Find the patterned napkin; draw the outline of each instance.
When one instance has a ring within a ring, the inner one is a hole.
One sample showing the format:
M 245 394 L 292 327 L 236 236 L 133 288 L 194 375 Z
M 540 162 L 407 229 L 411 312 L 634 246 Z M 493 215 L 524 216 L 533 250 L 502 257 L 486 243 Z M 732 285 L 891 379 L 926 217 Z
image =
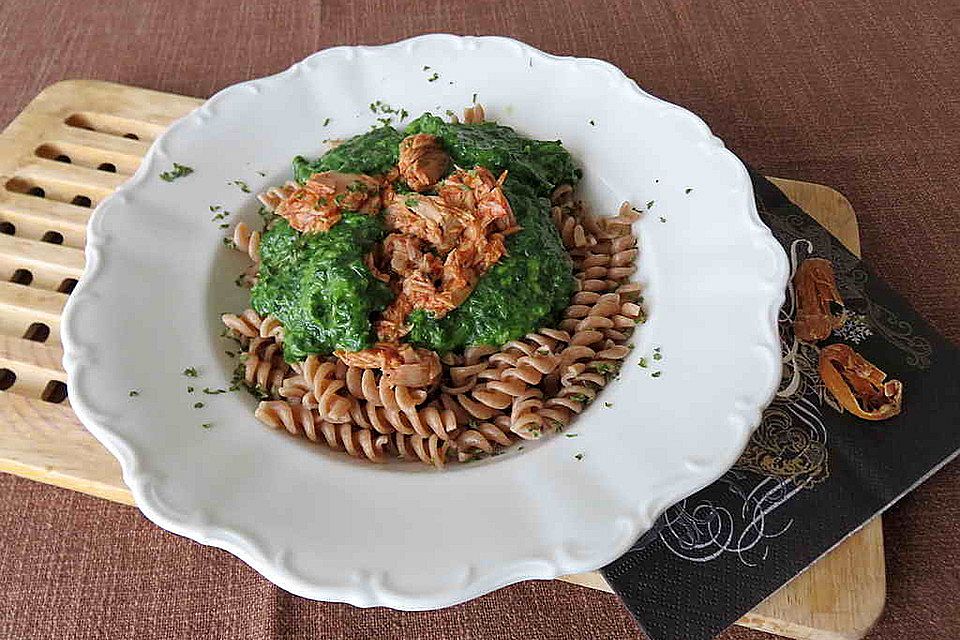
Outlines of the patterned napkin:
M 846 323 L 822 344 L 845 342 L 891 377 L 904 383 L 902 413 L 879 423 L 863 420 L 843 410 L 822 383 L 818 370 L 819 348 L 798 342 L 791 327 L 798 298 L 791 285 L 779 320 L 784 366 L 781 388 L 736 466 L 714 484 L 671 507 L 628 553 L 602 570 L 604 575 L 649 636 L 655 640 L 701 640 L 715 636 L 830 549 L 960 453 L 960 360 L 957 349 L 934 331 L 911 307 L 823 228 L 765 178 L 752 174 L 760 215 L 787 251 L 793 271 L 807 256 L 830 259 L 848 315 Z

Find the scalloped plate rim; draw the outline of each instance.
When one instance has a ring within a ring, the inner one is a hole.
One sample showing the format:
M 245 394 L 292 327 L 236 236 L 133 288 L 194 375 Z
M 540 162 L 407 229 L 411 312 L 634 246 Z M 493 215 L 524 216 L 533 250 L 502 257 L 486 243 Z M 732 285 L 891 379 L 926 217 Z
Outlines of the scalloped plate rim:
M 385 606 L 407 610 L 422 610 L 454 605 L 521 580 L 554 578 L 561 575 L 594 570 L 619 558 L 648 527 L 672 504 L 715 481 L 733 465 L 759 421 L 762 409 L 773 399 L 779 377 L 779 342 L 772 339 L 776 336 L 776 317 L 784 297 L 781 286 L 780 293 L 769 301 L 767 312 L 771 364 L 776 364 L 765 390 L 765 401 L 758 406 L 741 409 L 740 413 L 748 416 L 750 426 L 730 455 L 708 473 L 702 473 L 692 485 L 669 496 L 661 496 L 657 504 L 642 515 L 626 514 L 621 518 L 631 524 L 632 532 L 618 548 L 595 552 L 588 558 L 573 561 L 564 567 L 549 558 L 530 558 L 525 567 L 505 567 L 448 591 L 410 596 L 374 589 L 371 582 L 376 576 L 364 576 L 366 582 L 361 589 L 356 585 L 325 585 L 307 584 L 287 568 L 271 560 L 264 551 L 241 534 L 216 535 L 226 530 L 213 523 L 196 523 L 184 514 L 170 513 L 152 495 L 152 478 L 144 475 L 142 459 L 145 453 L 132 450 L 111 430 L 107 416 L 97 409 L 97 402 L 81 395 L 70 395 L 73 409 L 86 427 L 120 462 L 124 480 L 145 516 L 167 530 L 231 552 L 280 587 L 307 598 L 344 602 L 360 606 Z M 596 66 L 627 81 L 633 91 L 668 108 L 681 111 L 701 128 L 705 136 L 718 141 L 704 121 L 690 111 L 646 92 L 614 65 L 603 60 L 549 54 L 517 40 L 498 36 L 460 36 L 448 34 L 427 34 L 384 45 L 364 46 L 340 46 L 318 51 L 278 73 L 238 83 L 220 90 L 195 110 L 174 122 L 166 132 L 154 142 L 135 174 L 96 208 L 88 224 L 88 238 L 85 250 L 87 271 L 68 300 L 62 317 L 63 360 L 71 390 L 84 388 L 77 383 L 88 363 L 82 361 L 91 347 L 83 345 L 78 337 L 74 317 L 77 308 L 93 290 L 97 274 L 102 268 L 101 252 L 106 249 L 109 238 L 100 228 L 104 210 L 121 200 L 144 181 L 161 151 L 164 140 L 174 136 L 189 122 L 232 94 L 268 80 L 292 76 L 302 67 L 308 67 L 313 60 L 345 51 L 381 51 L 423 42 L 460 43 L 494 43 L 519 47 L 530 55 L 555 61 Z M 785 286 L 787 277 L 786 257 L 769 230 L 759 218 L 748 173 L 740 160 L 724 147 L 723 152 L 735 160 L 750 197 L 745 210 L 765 243 L 773 249 L 774 277 Z M 541 571 L 530 570 L 531 563 L 536 563 Z

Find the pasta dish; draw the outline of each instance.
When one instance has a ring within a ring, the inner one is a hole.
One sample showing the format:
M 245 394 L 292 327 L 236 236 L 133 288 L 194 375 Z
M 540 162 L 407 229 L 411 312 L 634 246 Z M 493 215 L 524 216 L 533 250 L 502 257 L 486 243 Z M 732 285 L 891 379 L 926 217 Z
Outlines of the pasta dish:
M 593 217 L 573 195 L 581 172 L 560 142 L 531 140 L 486 119 L 479 104 L 448 121 L 426 113 L 401 130 L 387 124 L 337 144 L 318 159 L 294 158 L 293 180 L 260 195 L 264 225 L 259 231 L 242 222 L 233 230 L 233 243 L 254 261 L 242 279 L 250 288 L 250 308 L 239 314 L 224 314 L 223 323 L 243 347 L 242 380 L 261 398 L 255 416 L 264 423 L 369 461 L 383 462 L 393 457 L 439 466 L 497 455 L 514 444 L 563 429 L 616 376 L 635 326 L 643 320 L 639 285 L 629 282 L 638 252 L 632 225 L 639 215 L 626 202 L 614 217 Z

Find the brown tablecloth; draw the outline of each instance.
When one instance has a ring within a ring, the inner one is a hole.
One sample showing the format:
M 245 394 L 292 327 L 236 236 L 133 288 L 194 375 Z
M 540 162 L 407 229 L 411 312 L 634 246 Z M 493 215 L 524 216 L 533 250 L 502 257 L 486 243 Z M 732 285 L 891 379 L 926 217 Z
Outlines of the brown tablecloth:
M 951 340 L 960 340 L 960 192 L 957 175 L 960 147 L 960 4 L 955 0 L 920 2 L 787 2 L 768 0 L 668 3 L 589 0 L 536 0 L 513 3 L 484 0 L 316 2 L 305 0 L 78 2 L 9 0 L 0 4 L 0 123 L 6 124 L 42 87 L 63 78 L 95 78 L 203 97 L 231 83 L 280 70 L 312 52 L 335 44 L 383 43 L 428 31 L 510 35 L 554 53 L 605 58 L 620 66 L 647 90 L 698 112 L 735 152 L 765 174 L 825 183 L 848 195 L 860 217 L 865 257 Z M 615 597 L 556 582 L 527 582 L 441 612 L 410 614 L 307 601 L 280 591 L 228 554 L 164 533 L 133 509 L 0 474 L 0 638 L 636 638 L 643 637 Z M 951 465 L 891 510 L 885 520 L 889 593 L 887 611 L 870 638 L 958 638 L 960 624 L 960 464 Z M 734 628 L 723 638 L 762 638 L 765 634 Z

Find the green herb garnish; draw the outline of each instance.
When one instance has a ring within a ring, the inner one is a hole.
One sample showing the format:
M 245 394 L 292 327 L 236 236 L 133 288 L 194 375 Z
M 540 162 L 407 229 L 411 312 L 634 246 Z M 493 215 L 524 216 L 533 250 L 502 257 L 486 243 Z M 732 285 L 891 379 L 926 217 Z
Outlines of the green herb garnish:
M 656 201 L 652 200 L 648 202 L 647 201 L 646 208 L 648 209 L 652 208 L 655 202 Z
M 604 406 L 607 408 L 610 408 L 614 405 L 610 402 L 604 402 Z
M 405 199 L 404 204 L 409 208 L 414 208 L 418 206 L 419 202 L 418 198 L 412 196 Z
M 197 402 L 192 406 L 196 409 L 199 409 L 204 407 L 204 403 L 202 402 Z
M 659 370 L 652 373 L 651 372 L 651 377 L 652 377 L 656 378 L 661 376 L 662 372 L 662 371 Z
M 194 378 L 198 377 L 198 370 L 194 367 L 189 367 L 184 369 L 182 373 L 185 376 Z
M 131 397 L 136 397 L 140 395 L 140 390 L 135 389 L 128 391 L 128 396 Z
M 647 368 L 648 367 L 648 363 L 646 358 L 644 357 L 640 357 L 638 362 L 639 366 L 643 368 Z
M 428 82 L 433 82 L 439 79 L 439 74 L 435 71 L 431 76 L 427 78 Z
M 226 389 L 210 389 L 209 387 L 205 387 L 202 391 L 204 394 L 211 395 L 216 395 L 226 393 Z
M 205 429 L 209 429 L 212 427 L 212 423 L 208 422 L 206 422 L 201 424 L 201 427 Z
M 160 178 L 165 181 L 171 182 L 179 178 L 184 177 L 194 172 L 193 168 L 175 162 L 171 171 L 160 172 Z
M 579 461 L 580 461 L 584 458 L 584 454 L 583 453 L 579 453 L 574 456 L 574 458 Z
M 687 194 L 691 193 L 693 189 L 689 187 L 685 189 L 684 193 Z
M 240 188 L 243 193 L 251 193 L 251 189 L 245 181 L 241 180 L 232 180 L 234 181 L 227 183 L 235 185 Z
M 589 124 L 592 126 L 596 126 L 596 125 L 595 121 L 591 119 L 590 121 L 589 119 Z
M 579 436 L 579 434 L 575 433 L 569 433 L 565 434 L 565 437 L 570 438 L 574 438 Z

